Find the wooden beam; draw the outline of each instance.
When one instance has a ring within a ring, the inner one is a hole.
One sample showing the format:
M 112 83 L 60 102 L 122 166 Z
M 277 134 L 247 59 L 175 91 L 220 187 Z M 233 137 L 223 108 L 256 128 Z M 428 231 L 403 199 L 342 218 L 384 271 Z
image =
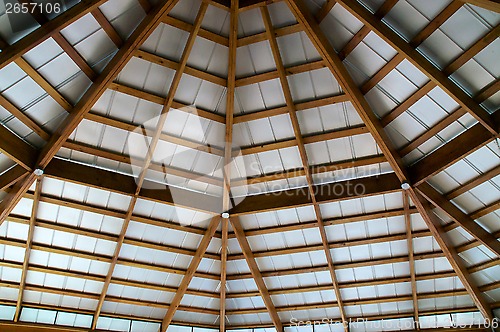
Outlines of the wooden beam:
M 8 171 L 3 172 L 0 177 L 0 191 L 4 191 L 5 190 L 27 175 L 27 173 L 26 169 L 19 165 L 15 165 L 7 170 Z
M 189 171 L 160 164 L 156 162 L 151 162 L 150 169 L 159 172 L 177 176 L 197 181 L 222 187 L 222 180 L 219 178 L 199 173 Z M 122 154 L 112 151 L 105 150 L 81 143 L 69 140 L 64 143 L 63 147 L 96 156 L 128 164 L 131 164 L 131 159 L 129 155 Z
M 385 157 L 381 155 L 377 155 L 353 160 L 348 160 L 329 163 L 310 166 L 312 174 L 320 174 L 322 173 L 339 171 L 352 168 L 385 162 Z M 302 167 L 298 169 L 293 169 L 250 177 L 243 179 L 242 178 L 233 180 L 233 186 L 237 186 L 260 183 L 277 180 L 297 177 L 304 176 L 305 173 Z
M 227 213 L 233 205 L 231 194 L 231 167 L 233 159 L 233 138 L 234 118 L 236 79 L 237 44 L 238 38 L 238 24 L 239 0 L 231 0 L 228 60 L 228 70 L 226 104 L 225 139 L 223 176 L 223 191 L 222 212 Z M 226 298 L 227 286 L 226 282 L 227 278 L 228 242 L 228 232 L 229 222 L 228 215 L 221 219 L 222 227 L 221 262 L 220 308 L 219 319 L 219 332 L 226 332 Z
M 392 110 L 381 119 L 381 123 L 384 127 L 394 120 L 399 116 L 405 112 L 414 104 L 423 97 L 429 92 L 437 86 L 433 81 L 430 81 L 421 87 L 414 93 L 404 101 Z
M 500 4 L 499 0 L 460 0 L 466 3 L 469 3 L 476 6 L 495 12 L 500 13 Z
M 410 196 L 414 204 L 418 207 L 422 217 L 425 221 L 434 238 L 442 249 L 445 256 L 457 274 L 457 275 L 483 316 L 484 317 L 492 321 L 493 315 L 489 305 L 482 295 L 465 267 L 463 262 L 456 251 L 453 245 L 447 237 L 437 217 L 431 210 L 429 204 L 424 198 L 414 191 L 410 191 Z
M 403 200 L 404 212 L 405 224 L 407 240 L 408 252 L 409 266 L 411 282 L 412 299 L 414 315 L 413 316 L 414 328 L 420 329 L 419 316 L 419 311 L 417 293 L 417 287 L 415 266 L 414 255 L 414 250 L 412 228 L 412 224 L 410 210 L 410 203 L 409 198 L 407 192 L 402 192 Z
M 414 48 L 418 47 L 424 41 L 433 33 L 446 21 L 457 11 L 462 7 L 463 3 L 458 0 L 454 0 L 437 15 L 433 18 L 431 22 L 415 36 L 413 38 L 410 43 Z
M 25 125 L 32 130 L 39 136 L 43 139 L 47 141 L 50 137 L 47 131 L 46 131 L 26 114 L 19 109 L 18 107 L 11 103 L 8 99 L 1 95 L 0 96 L 0 105 L 4 108 L 14 116 Z
M 264 32 L 255 34 L 239 38 L 238 41 L 238 47 L 244 46 L 255 43 L 261 42 L 267 40 L 266 33 Z M 302 30 L 299 24 L 293 24 L 278 28 L 275 31 L 277 37 L 283 36 L 296 33 Z
M 143 20 L 134 31 L 129 38 L 111 60 L 84 95 L 71 111 L 69 115 L 64 119 L 50 139 L 40 152 L 35 166 L 44 169 L 60 149 L 66 140 L 105 91 L 107 87 L 118 74 L 132 56 L 135 49 L 141 45 L 154 30 L 160 22 L 161 18 L 169 12 L 177 2 L 177 0 L 164 0 L 157 5 Z M 52 35 L 46 31 L 61 29 L 87 13 L 95 9 L 104 0 L 96 1 L 84 0 L 45 25 L 40 29 L 36 30 L 0 54 L 0 69 L 9 59 L 13 61 L 29 49 Z M 5 199 L 0 204 L 0 225 L 35 180 L 34 176 L 30 175 L 18 183 Z
M 339 53 L 339 57 L 343 60 L 352 52 L 371 31 L 369 27 L 365 25 L 356 33 L 353 37 L 344 47 Z M 374 15 L 379 19 L 381 19 L 394 7 L 398 0 L 385 0 L 381 6 L 377 10 Z
M 377 118 L 368 103 L 348 72 L 337 53 L 335 51 L 306 7 L 301 0 L 287 0 L 289 6 L 299 22 L 302 24 L 309 38 L 343 89 L 351 98 L 352 104 L 369 130 L 381 149 L 399 178 L 402 179 L 407 179 L 408 175 L 400 158 L 396 158 L 397 154 L 396 151 L 392 145 L 383 143 L 390 141 L 387 135 L 383 130 Z
M 227 37 L 222 36 L 204 28 L 200 28 L 198 35 L 200 37 L 216 43 L 227 47 L 229 46 L 229 42 Z M 164 23 L 182 30 L 190 33 L 193 29 L 193 25 L 171 16 L 166 16 L 163 21 Z
M 489 98 L 495 94 L 500 90 L 500 79 L 495 79 L 497 80 L 494 80 L 489 84 L 484 87 L 478 92 L 474 98 L 475 102 L 482 103 Z
M 463 108 L 459 108 L 449 115 L 444 118 L 429 129 L 401 148 L 398 152 L 401 157 L 405 156 L 418 147 L 440 132 L 444 129 L 467 113 Z
M 42 178 L 38 178 L 36 182 L 35 196 L 33 201 L 28 233 L 26 243 L 25 253 L 23 263 L 21 278 L 20 282 L 15 314 L 14 315 L 14 322 L 18 322 L 19 320 L 22 308 L 23 298 L 29 266 L 29 262 L 32 248 L 33 244 L 33 239 L 35 228 L 35 224 L 38 212 L 40 197 L 42 186 Z
M 280 76 L 276 70 L 271 70 L 266 72 L 254 75 L 247 76 L 241 77 L 236 80 L 236 86 L 239 87 L 258 83 L 278 78 Z M 318 60 L 311 62 L 307 62 L 290 66 L 285 68 L 286 75 L 293 75 L 319 69 L 326 67 L 325 66 L 322 60 Z
M 141 59 L 154 63 L 158 65 L 178 71 L 181 66 L 182 66 L 185 74 L 216 84 L 221 86 L 225 86 L 228 84 L 226 79 L 213 74 L 211 74 L 187 65 L 188 64 L 183 65 L 179 63 L 149 52 L 142 50 L 138 50 L 135 52 L 135 56 Z
M 490 115 L 482 108 L 458 86 L 450 80 L 442 72 L 426 59 L 416 50 L 399 36 L 379 19 L 371 13 L 355 0 L 339 0 L 339 2 L 353 15 L 381 37 L 385 41 L 400 53 L 404 54 L 408 61 L 409 61 L 425 74 L 456 101 L 459 105 L 465 109 L 492 134 L 498 134 L 498 125 L 494 123 Z
M 237 218 L 231 217 L 230 220 L 235 234 L 239 244 L 245 257 L 247 263 L 251 272 L 253 278 L 258 288 L 260 294 L 264 302 L 268 312 L 270 316 L 274 326 L 277 332 L 284 332 L 283 325 L 278 315 L 268 290 L 253 254 L 252 250 L 244 233 L 243 227 L 242 227 L 240 222 Z
M 165 101 L 165 98 L 151 93 L 127 86 L 119 83 L 114 82 L 109 85 L 109 89 L 133 96 L 142 99 L 158 104 L 163 105 Z M 203 109 L 197 108 L 196 111 L 197 115 L 206 119 L 221 123 L 225 123 L 224 117 L 220 115 Z M 185 108 L 185 106 L 190 106 L 174 100 L 172 107 L 182 111 L 188 112 L 191 108 Z M 89 111 L 88 115 L 97 115 L 97 114 L 90 112 Z
M 479 124 L 476 124 L 436 150 L 408 168 L 411 175 L 412 184 L 419 185 L 432 176 L 436 174 L 475 151 L 484 146 L 496 137 L 492 135 Z
M 130 201 L 128 210 L 125 218 L 122 224 L 122 227 L 118 239 L 117 239 L 112 259 L 109 266 L 108 270 L 98 301 L 93 317 L 91 326 L 93 330 L 96 329 L 98 319 L 101 313 L 102 307 L 104 303 L 114 270 L 118 261 L 120 252 L 124 242 L 125 237 L 137 199 L 135 196 Z
M 318 203 L 323 203 L 330 202 L 357 197 L 362 197 L 386 193 L 399 191 L 401 187 L 398 179 L 393 173 L 381 175 L 315 186 L 316 199 Z M 261 212 L 309 205 L 313 204 L 310 198 L 309 192 L 307 188 L 280 191 L 269 194 L 251 195 L 230 211 L 231 215 L 236 216 Z
M 310 199 L 313 204 L 317 222 L 317 226 L 321 237 L 322 243 L 321 247 L 324 251 L 329 269 L 330 276 L 332 281 L 333 289 L 339 309 L 345 332 L 349 330 L 340 289 L 339 289 L 333 261 L 331 254 L 320 208 L 317 202 L 313 179 L 310 170 L 307 154 L 305 147 L 306 141 L 302 135 L 291 91 L 275 35 L 270 15 L 267 7 L 261 7 L 261 15 L 263 19 L 269 41 L 279 77 L 280 82 L 287 106 L 298 149 L 308 186 Z
M 56 42 L 66 53 L 82 71 L 91 81 L 94 80 L 97 74 L 90 66 L 80 53 L 68 42 L 62 34 L 58 32 L 53 35 L 52 37 Z M 95 9 L 98 10 L 100 9 Z
M 33 169 L 36 161 L 36 156 L 37 150 L 30 145 L 19 137 L 14 133 L 7 128 L 0 124 L 0 151 L 12 160 L 30 172 Z
M 288 109 L 287 106 L 280 106 L 269 109 L 262 110 L 248 113 L 240 114 L 234 117 L 234 123 L 239 123 L 251 121 L 279 115 L 288 113 Z M 322 106 L 324 106 L 349 101 L 349 97 L 344 94 L 337 95 L 321 98 L 309 101 L 301 102 L 295 104 L 296 111 L 300 111 Z
M 450 75 L 471 59 L 476 55 L 499 37 L 500 33 L 500 25 L 498 25 L 477 41 L 468 49 L 446 66 L 443 71 L 446 75 Z
M 220 217 L 215 215 L 212 219 L 200 243 L 197 248 L 195 256 L 193 257 L 173 299 L 170 304 L 166 314 L 162 321 L 160 332 L 165 332 L 170 324 L 175 313 L 178 308 L 183 297 L 186 292 L 189 285 L 194 276 L 196 271 L 211 240 L 215 233 L 220 221 Z
M 119 48 L 123 45 L 123 41 L 115 29 L 104 15 L 100 9 L 98 8 L 97 8 L 91 12 L 92 15 L 115 45 Z
M 51 97 L 64 109 L 70 113 L 72 106 L 66 98 L 55 88 L 34 68 L 33 68 L 24 58 L 20 57 L 14 62 L 34 81 Z M 1 58 L 1 52 L 0 55 Z
M 470 217 L 449 201 L 436 190 L 427 183 L 422 183 L 416 187 L 420 194 L 424 197 L 437 208 L 441 210 L 449 217 L 457 223 L 473 237 L 493 252 L 500 256 L 500 242 L 490 233 L 478 224 Z
M 27 52 L 47 39 L 51 37 L 56 33 L 68 26 L 107 1 L 108 0 L 82 0 L 77 4 L 27 35 L 3 50 L 0 54 L 0 69 L 3 68 L 12 62 L 18 59 Z

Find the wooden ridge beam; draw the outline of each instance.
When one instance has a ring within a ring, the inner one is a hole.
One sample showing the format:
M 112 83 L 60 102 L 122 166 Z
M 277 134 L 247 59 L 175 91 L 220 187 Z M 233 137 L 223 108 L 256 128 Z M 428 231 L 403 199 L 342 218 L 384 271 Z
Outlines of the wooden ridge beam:
M 278 315 L 266 285 L 264 281 L 263 276 L 259 269 L 251 248 L 246 237 L 245 238 L 244 230 L 240 222 L 237 218 L 231 217 L 230 220 L 238 242 L 245 256 L 245 259 L 251 272 L 251 276 L 255 282 L 259 291 L 259 293 L 263 300 L 275 328 L 277 332 L 284 332 L 283 325 Z M 225 314 L 228 314 L 227 310 Z

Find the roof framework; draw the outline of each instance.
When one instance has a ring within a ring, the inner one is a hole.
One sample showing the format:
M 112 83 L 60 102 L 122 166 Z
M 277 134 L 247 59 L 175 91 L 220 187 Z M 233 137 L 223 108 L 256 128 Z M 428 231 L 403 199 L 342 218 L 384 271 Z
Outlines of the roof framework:
M 14 31 L 8 20 L 0 21 L 0 254 L 0 319 L 17 323 L 16 329 L 34 329 L 41 324 L 108 330 L 164 331 L 184 325 L 210 329 L 298 329 L 293 321 L 330 319 L 345 322 L 357 318 L 411 325 L 405 329 L 436 330 L 453 322 L 470 322 L 472 330 L 482 331 L 481 321 L 499 316 L 500 296 L 500 179 L 498 65 L 493 58 L 499 47 L 500 5 L 495 1 L 441 1 L 426 9 L 416 1 L 297 0 L 275 1 L 235 0 L 81 1 L 54 18 L 37 10 L 23 18 L 34 21 L 32 30 Z M 350 331 L 357 324 L 330 324 L 330 331 Z M 7 321 L 1 329 L 13 328 Z M 467 22 L 469 30 L 456 22 Z

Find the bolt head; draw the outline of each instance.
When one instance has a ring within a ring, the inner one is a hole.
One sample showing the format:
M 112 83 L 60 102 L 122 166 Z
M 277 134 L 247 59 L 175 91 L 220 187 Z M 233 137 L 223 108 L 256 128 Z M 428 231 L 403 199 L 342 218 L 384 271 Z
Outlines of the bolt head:
M 34 170 L 34 174 L 37 176 L 40 176 L 44 174 L 44 171 L 41 169 L 38 168 Z
M 227 219 L 229 218 L 229 213 L 225 212 L 221 214 L 222 218 Z
M 404 182 L 401 184 L 401 188 L 404 190 L 407 190 L 411 188 L 410 184 L 406 182 Z

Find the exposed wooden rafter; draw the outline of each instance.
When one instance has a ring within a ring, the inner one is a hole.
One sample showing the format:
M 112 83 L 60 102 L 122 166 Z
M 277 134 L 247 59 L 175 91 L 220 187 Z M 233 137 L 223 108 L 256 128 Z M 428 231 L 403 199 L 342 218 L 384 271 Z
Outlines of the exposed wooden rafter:
M 449 217 L 461 226 L 466 231 L 477 240 L 497 255 L 500 256 L 500 243 L 494 236 L 479 225 L 474 220 L 445 198 L 435 189 L 427 183 L 423 183 L 416 187 L 419 193 L 435 206 L 442 211 Z
M 257 287 L 266 307 L 275 328 L 277 332 L 283 332 L 283 325 L 277 312 L 263 278 L 253 254 L 252 250 L 245 235 L 244 230 L 239 220 L 232 216 L 230 219 L 233 230 L 243 253 Z
M 279 49 L 270 15 L 267 7 L 261 7 L 261 13 L 264 23 L 278 73 L 281 86 L 285 99 L 295 138 L 308 186 L 310 200 L 313 205 L 317 221 L 317 225 L 322 241 L 322 248 L 324 251 L 329 269 L 330 276 L 332 281 L 333 289 L 339 309 L 345 332 L 349 331 L 348 322 L 343 303 L 341 292 L 338 286 L 334 263 L 331 254 L 320 208 L 316 199 L 316 195 L 314 183 L 310 170 L 307 154 L 305 147 L 305 142 L 302 134 L 290 88 L 288 82 L 287 77 Z
M 190 263 L 173 299 L 170 304 L 164 318 L 163 318 L 161 327 L 160 331 L 165 332 L 172 321 L 174 315 L 176 311 L 179 307 L 181 301 L 188 288 L 189 284 L 194 276 L 197 269 L 210 242 L 213 237 L 218 226 L 220 221 L 220 217 L 215 215 L 212 219 L 200 243 L 197 248 L 196 253 Z
M 19 290 L 15 313 L 14 316 L 14 322 L 18 322 L 21 314 L 24 293 L 29 265 L 30 257 L 33 244 L 33 239 L 35 228 L 36 219 L 37 217 L 40 198 L 42 187 L 42 178 L 38 178 L 36 182 L 35 196 L 33 201 L 28 233 L 26 243 L 25 253 L 23 263 L 21 278 L 19 285 Z
M 413 318 L 414 324 L 413 328 L 420 329 L 419 316 L 419 310 L 417 294 L 417 287 L 415 266 L 414 255 L 414 250 L 412 228 L 412 224 L 410 210 L 410 201 L 407 192 L 402 192 L 403 200 L 404 212 L 405 224 L 407 239 L 409 264 L 410 276 L 410 281 L 412 293 L 412 297 L 413 309 L 414 313 Z
M 420 213 L 439 245 L 443 250 L 443 252 L 459 278 L 480 311 L 485 318 L 492 320 L 493 316 L 490 306 L 480 292 L 456 251 L 444 232 L 440 222 L 435 214 L 431 211 L 429 203 L 415 191 L 411 191 L 410 194 L 413 202 L 419 209 Z

